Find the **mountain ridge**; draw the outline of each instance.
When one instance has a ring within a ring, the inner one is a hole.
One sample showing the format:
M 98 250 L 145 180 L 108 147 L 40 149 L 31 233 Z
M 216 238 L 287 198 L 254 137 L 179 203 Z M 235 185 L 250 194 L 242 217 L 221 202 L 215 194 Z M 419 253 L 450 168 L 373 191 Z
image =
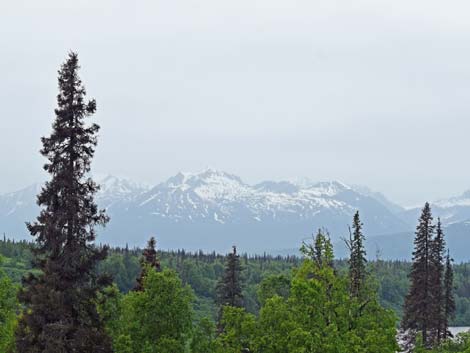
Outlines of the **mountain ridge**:
M 253 251 L 274 250 L 294 247 L 320 227 L 328 228 L 335 242 L 346 235 L 354 212 L 359 209 L 364 225 L 364 230 L 368 237 L 390 235 L 413 231 L 419 209 L 406 210 L 390 201 L 382 194 L 363 186 L 348 185 L 339 181 L 314 182 L 310 181 L 264 181 L 251 185 L 235 175 L 211 168 L 195 173 L 179 173 L 153 186 L 134 182 L 128 179 L 111 176 L 100 177 L 97 182 L 102 186 L 96 197 L 99 206 L 106 208 L 112 220 L 105 229 L 99 231 L 99 241 L 116 245 L 142 245 L 150 235 L 156 235 L 163 247 L 211 250 L 223 250 L 235 243 Z M 0 230 L 19 238 L 28 238 L 24 222 L 33 220 L 39 211 L 39 207 L 34 205 L 35 195 L 40 189 L 40 185 L 36 184 L 16 192 L 0 195 Z M 448 202 L 436 203 L 436 214 L 441 215 L 446 225 L 456 223 L 470 219 L 470 203 L 466 206 L 466 198 L 470 193 L 464 193 L 461 197 L 449 198 Z

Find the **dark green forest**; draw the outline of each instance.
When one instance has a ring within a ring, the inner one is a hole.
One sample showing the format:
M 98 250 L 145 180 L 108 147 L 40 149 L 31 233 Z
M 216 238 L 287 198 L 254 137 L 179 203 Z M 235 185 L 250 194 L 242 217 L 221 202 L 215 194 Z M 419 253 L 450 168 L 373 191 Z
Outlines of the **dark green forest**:
M 181 251 L 157 251 L 162 267 L 176 271 L 183 282 L 191 287 L 196 296 L 195 312 L 198 318 L 207 316 L 215 318 L 216 314 L 216 306 L 214 301 L 216 296 L 216 285 L 223 273 L 226 255 L 200 252 L 196 253 Z M 302 258 L 295 256 L 286 257 L 265 255 L 251 256 L 242 253 L 241 260 L 243 268 L 242 274 L 244 283 L 243 290 L 247 311 L 254 314 L 258 314 L 260 306 L 259 288 L 275 276 L 290 279 L 291 275 L 291 270 L 301 264 Z M 368 262 L 368 270 L 371 274 L 377 287 L 380 302 L 385 308 L 392 309 L 398 317 L 402 318 L 403 302 L 409 287 L 408 275 L 410 270 L 411 263 L 403 261 L 392 261 L 377 260 Z M 142 249 L 111 248 L 107 259 L 100 264 L 100 271 L 112 275 L 114 281 L 121 292 L 126 293 L 134 288 L 138 276 L 140 272 L 140 260 Z M 32 243 L 22 242 L 16 242 L 7 239 L 0 241 L 0 254 L 3 258 L 0 268 L 5 271 L 14 282 L 19 284 L 23 275 L 29 271 L 34 271 L 31 266 L 31 251 Z M 470 263 L 454 264 L 454 279 L 456 307 L 456 315 L 451 322 L 451 326 L 470 326 Z M 335 267 L 341 272 L 346 272 L 348 264 L 346 260 L 335 260 Z

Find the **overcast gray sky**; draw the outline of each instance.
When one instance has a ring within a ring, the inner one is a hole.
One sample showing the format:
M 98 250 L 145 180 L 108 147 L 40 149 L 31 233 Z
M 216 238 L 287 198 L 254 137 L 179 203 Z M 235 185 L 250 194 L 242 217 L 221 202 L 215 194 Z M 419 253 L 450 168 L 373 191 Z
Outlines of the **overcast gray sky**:
M 56 92 L 56 71 L 70 49 L 78 51 L 82 67 L 81 74 L 90 96 L 98 100 L 96 121 L 103 127 L 93 170 L 155 183 L 179 171 L 196 171 L 208 165 L 240 175 L 246 182 L 307 176 L 315 180 L 339 179 L 347 183 L 364 184 L 385 194 L 394 201 L 408 205 L 461 193 L 470 187 L 470 98 L 470 5 L 469 1 L 339 0 L 91 0 L 87 1 L 41 0 L 0 1 L 0 115 L 1 123 L 0 156 L 0 192 L 10 191 L 42 179 L 39 137 L 50 131 Z

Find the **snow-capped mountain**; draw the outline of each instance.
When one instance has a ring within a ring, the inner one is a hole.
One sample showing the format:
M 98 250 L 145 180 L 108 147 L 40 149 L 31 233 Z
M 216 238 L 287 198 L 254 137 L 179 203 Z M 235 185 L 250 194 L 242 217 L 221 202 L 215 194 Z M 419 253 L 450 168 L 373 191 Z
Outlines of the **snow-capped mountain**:
M 437 206 L 446 209 L 457 207 L 470 207 L 470 190 L 465 191 L 462 195 L 456 197 L 452 197 L 448 199 L 439 200 L 433 204 Z
M 153 187 L 111 176 L 95 179 L 102 186 L 96 198 L 100 207 L 106 208 L 111 220 L 107 227 L 99 232 L 99 241 L 117 245 L 142 245 L 150 235 L 157 235 L 161 247 L 225 251 L 235 244 L 250 252 L 297 248 L 302 241 L 321 227 L 327 227 L 334 241 L 348 235 L 348 227 L 355 211 L 359 209 L 367 238 L 413 231 L 420 210 L 405 210 L 389 201 L 381 194 L 359 186 L 350 186 L 338 181 L 318 182 L 302 181 L 265 181 L 251 186 L 237 176 L 213 169 L 207 169 L 197 173 L 180 173 Z M 0 231 L 19 238 L 28 238 L 23 222 L 34 220 L 39 210 L 35 203 L 35 196 L 41 188 L 38 184 L 17 192 L 0 195 Z M 437 202 L 435 212 L 443 218 L 445 225 L 448 221 L 470 219 L 470 205 L 466 205 L 470 192 L 459 197 Z
M 435 218 L 440 217 L 441 221 L 446 225 L 450 225 L 470 221 L 470 189 L 459 196 L 451 197 L 447 199 L 443 199 L 430 203 L 431 205 L 432 211 Z M 403 218 L 409 221 L 417 219 L 421 211 L 421 208 L 417 207 L 404 211 Z
M 374 232 L 383 233 L 389 230 L 403 229 L 404 225 L 384 206 L 371 197 L 359 193 L 341 182 L 324 182 L 303 186 L 284 181 L 280 182 L 266 181 L 253 186 L 244 183 L 238 176 L 211 169 L 198 173 L 180 173 L 133 199 L 128 208 L 138 212 L 140 217 L 145 215 L 157 219 L 179 223 L 231 224 L 267 223 L 290 224 L 309 222 L 313 226 L 328 226 L 336 230 L 339 221 L 343 221 L 343 228 L 349 223 L 349 219 L 357 209 L 367 209 L 373 222 L 369 226 Z M 322 224 L 316 220 L 324 220 Z
M 296 246 L 319 227 L 327 227 L 335 239 L 347 234 L 352 215 L 357 210 L 361 211 L 366 230 L 371 234 L 391 233 L 409 229 L 408 225 L 404 222 L 378 198 L 337 181 L 314 183 L 306 183 L 287 181 L 266 181 L 252 186 L 244 182 L 237 176 L 211 168 L 198 173 L 180 173 L 153 187 L 139 184 L 126 179 L 110 176 L 96 178 L 101 187 L 96 199 L 100 207 L 105 208 L 112 219 L 106 229 L 100 231 L 100 240 L 114 245 L 127 243 L 141 245 L 149 235 L 157 235 L 162 246 L 223 250 L 234 243 L 256 251 Z M 28 236 L 23 221 L 33 221 L 39 210 L 35 203 L 35 197 L 40 187 L 36 185 L 25 190 L 0 196 L 0 231 L 23 238 Z
M 201 220 L 223 224 L 255 221 L 262 222 L 275 220 L 279 221 L 288 220 L 294 215 L 300 219 L 309 219 L 323 211 L 352 213 L 355 207 L 334 197 L 345 191 L 351 190 L 346 185 L 336 182 L 322 183 L 303 189 L 293 184 L 286 182 L 264 182 L 254 186 L 247 185 L 238 177 L 224 172 L 208 169 L 202 172 L 194 174 L 186 173 L 180 173 L 145 193 L 140 196 L 135 207 L 139 208 L 148 213 L 178 222 L 182 220 L 193 222 Z

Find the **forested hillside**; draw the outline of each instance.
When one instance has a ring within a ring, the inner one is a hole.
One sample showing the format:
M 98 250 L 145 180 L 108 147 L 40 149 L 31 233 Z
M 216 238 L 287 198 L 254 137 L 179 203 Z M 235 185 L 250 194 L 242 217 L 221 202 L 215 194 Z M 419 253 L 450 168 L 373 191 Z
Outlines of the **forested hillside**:
M 162 268 L 175 270 L 185 284 L 189 284 L 196 295 L 196 317 L 211 316 L 215 318 L 216 312 L 215 300 L 217 283 L 223 273 L 226 256 L 214 253 L 192 253 L 182 250 L 173 252 L 159 251 L 158 256 L 161 260 Z M 242 276 L 244 284 L 243 291 L 245 299 L 245 306 L 250 313 L 258 313 L 260 306 L 259 292 L 261 286 L 269 282 L 269 278 L 273 276 L 281 276 L 286 279 L 290 279 L 292 269 L 298 267 L 301 263 L 301 258 L 292 256 L 280 257 L 275 257 L 267 255 L 249 256 L 242 254 L 241 261 L 243 268 Z M 403 302 L 409 286 L 408 274 L 410 270 L 411 263 L 402 261 L 390 261 L 376 260 L 368 263 L 368 268 L 377 285 L 380 301 L 383 306 L 394 310 L 401 319 Z M 100 264 L 100 271 L 111 274 L 115 283 L 121 292 L 126 293 L 134 288 L 140 269 L 140 260 L 142 249 L 111 248 L 108 258 Z M 7 239 L 0 241 L 0 253 L 3 257 L 3 261 L 0 266 L 15 283 L 19 283 L 22 276 L 31 270 L 31 243 L 23 242 L 15 242 Z M 451 326 L 470 326 L 470 263 L 454 264 L 455 297 L 457 309 L 455 318 L 451 322 Z M 342 272 L 347 271 L 347 261 L 335 260 L 335 267 Z

